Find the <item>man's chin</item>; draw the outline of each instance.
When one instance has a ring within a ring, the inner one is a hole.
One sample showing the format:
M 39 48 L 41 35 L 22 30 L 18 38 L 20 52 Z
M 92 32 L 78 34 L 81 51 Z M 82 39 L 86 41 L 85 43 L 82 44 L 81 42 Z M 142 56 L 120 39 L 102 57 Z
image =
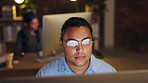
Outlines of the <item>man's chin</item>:
M 87 63 L 83 61 L 77 61 L 77 63 L 75 63 L 75 66 L 80 67 L 85 66 Z

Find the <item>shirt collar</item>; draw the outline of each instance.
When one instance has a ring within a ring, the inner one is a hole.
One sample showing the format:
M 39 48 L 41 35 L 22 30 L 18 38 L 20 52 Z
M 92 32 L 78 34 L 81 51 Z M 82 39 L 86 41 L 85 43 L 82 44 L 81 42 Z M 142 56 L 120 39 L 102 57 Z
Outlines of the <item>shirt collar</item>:
M 91 64 L 92 70 L 96 73 L 100 68 L 100 66 L 96 66 L 99 64 L 98 61 L 100 59 L 96 58 L 92 53 L 91 60 Z
M 89 74 L 90 73 L 91 74 L 96 72 L 95 66 L 96 62 L 95 64 L 96 60 L 95 62 L 96 59 L 93 54 L 92 54 L 90 58 L 90 63 L 89 67 L 86 71 L 85 74 Z

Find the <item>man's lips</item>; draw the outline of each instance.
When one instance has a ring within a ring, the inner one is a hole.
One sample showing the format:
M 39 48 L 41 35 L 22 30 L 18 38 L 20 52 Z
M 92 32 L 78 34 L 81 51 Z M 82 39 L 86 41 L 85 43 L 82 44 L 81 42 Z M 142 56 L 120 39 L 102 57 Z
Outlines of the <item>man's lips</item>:
M 76 56 L 75 59 L 83 59 L 87 56 Z

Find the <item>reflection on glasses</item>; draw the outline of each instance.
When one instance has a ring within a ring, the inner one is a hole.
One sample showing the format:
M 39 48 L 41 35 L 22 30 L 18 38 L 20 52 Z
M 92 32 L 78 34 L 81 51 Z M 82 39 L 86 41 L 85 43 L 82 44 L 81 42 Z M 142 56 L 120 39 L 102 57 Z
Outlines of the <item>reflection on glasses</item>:
M 73 48 L 77 48 L 79 46 L 79 42 L 75 40 L 72 40 L 68 41 L 66 45 L 67 45 L 67 47 Z M 81 41 L 81 45 L 84 47 L 88 47 L 92 45 L 93 41 L 90 39 L 85 39 Z

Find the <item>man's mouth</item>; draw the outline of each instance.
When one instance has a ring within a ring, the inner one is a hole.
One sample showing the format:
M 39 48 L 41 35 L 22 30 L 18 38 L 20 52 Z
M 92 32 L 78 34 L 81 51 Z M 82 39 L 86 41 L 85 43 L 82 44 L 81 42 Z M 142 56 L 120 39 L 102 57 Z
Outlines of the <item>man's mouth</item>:
M 87 56 L 76 56 L 75 59 L 83 59 Z

